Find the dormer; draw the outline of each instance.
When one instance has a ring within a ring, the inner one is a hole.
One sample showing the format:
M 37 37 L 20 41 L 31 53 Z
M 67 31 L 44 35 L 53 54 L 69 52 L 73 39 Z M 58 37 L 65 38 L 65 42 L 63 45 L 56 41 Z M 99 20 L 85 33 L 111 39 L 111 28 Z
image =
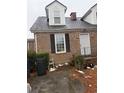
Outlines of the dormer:
M 81 19 L 81 20 L 91 24 L 93 25 L 97 25 L 97 4 L 96 4 L 90 8 Z
M 45 7 L 46 11 L 47 19 L 49 25 L 52 26 L 58 26 L 65 25 L 65 13 L 67 9 L 67 7 L 58 1 L 56 0 L 54 1 Z

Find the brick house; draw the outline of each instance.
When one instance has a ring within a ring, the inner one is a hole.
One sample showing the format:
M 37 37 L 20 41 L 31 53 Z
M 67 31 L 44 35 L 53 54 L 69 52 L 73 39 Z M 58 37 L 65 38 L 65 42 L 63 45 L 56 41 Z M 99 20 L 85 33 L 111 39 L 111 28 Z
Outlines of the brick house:
M 70 17 L 65 17 L 65 12 L 66 14 L 67 7 L 58 1 L 56 0 L 46 6 L 45 11 L 46 9 L 46 17 L 38 17 L 34 24 L 33 25 L 30 29 L 33 34 L 34 32 L 35 47 L 35 51 L 38 52 L 47 52 L 50 54 L 50 58 L 53 59 L 56 64 L 61 63 L 68 62 L 72 59 L 73 55 L 81 55 L 96 56 L 97 54 L 96 50 L 97 44 L 97 35 L 96 30 L 97 32 L 97 26 L 95 25 L 90 24 L 82 20 L 81 21 L 82 17 L 76 17 L 76 12 L 72 12 L 70 15 Z

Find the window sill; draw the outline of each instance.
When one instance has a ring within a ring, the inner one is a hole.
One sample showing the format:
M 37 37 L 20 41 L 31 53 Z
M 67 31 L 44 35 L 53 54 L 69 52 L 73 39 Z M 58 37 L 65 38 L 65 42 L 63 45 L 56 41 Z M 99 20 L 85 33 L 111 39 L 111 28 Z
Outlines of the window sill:
M 61 51 L 63 52 L 56 52 L 56 54 L 64 54 L 68 52 L 65 51 Z

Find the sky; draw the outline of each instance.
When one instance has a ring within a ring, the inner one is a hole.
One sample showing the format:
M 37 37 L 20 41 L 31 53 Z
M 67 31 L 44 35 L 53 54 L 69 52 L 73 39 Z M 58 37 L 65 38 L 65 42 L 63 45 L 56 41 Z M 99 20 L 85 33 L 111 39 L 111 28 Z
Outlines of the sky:
M 30 28 L 36 20 L 38 18 L 36 17 L 42 16 L 46 16 L 45 7 L 45 6 L 54 1 L 55 0 L 28 0 L 27 11 L 27 38 L 34 38 L 34 35 L 30 32 Z M 84 15 L 87 11 L 91 7 L 95 4 L 96 4 L 97 1 L 95 0 L 57 0 L 60 2 L 66 6 L 67 6 L 67 10 L 65 14 L 65 16 L 69 17 L 71 12 L 76 12 L 78 17 L 80 17 Z

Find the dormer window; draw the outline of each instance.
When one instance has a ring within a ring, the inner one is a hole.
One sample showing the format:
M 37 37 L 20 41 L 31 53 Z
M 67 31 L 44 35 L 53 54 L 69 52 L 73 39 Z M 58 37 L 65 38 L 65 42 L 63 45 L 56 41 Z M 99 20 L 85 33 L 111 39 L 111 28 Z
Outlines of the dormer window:
M 65 12 L 66 14 L 67 7 L 58 1 L 59 0 L 55 0 L 49 4 L 45 7 L 46 11 L 47 19 L 49 19 L 49 21 L 47 20 L 49 26 L 62 26 L 66 25 L 65 20 Z
M 54 23 L 56 24 L 60 24 L 60 17 L 54 17 Z
M 54 11 L 54 24 L 60 24 L 61 23 L 60 12 L 61 11 Z

